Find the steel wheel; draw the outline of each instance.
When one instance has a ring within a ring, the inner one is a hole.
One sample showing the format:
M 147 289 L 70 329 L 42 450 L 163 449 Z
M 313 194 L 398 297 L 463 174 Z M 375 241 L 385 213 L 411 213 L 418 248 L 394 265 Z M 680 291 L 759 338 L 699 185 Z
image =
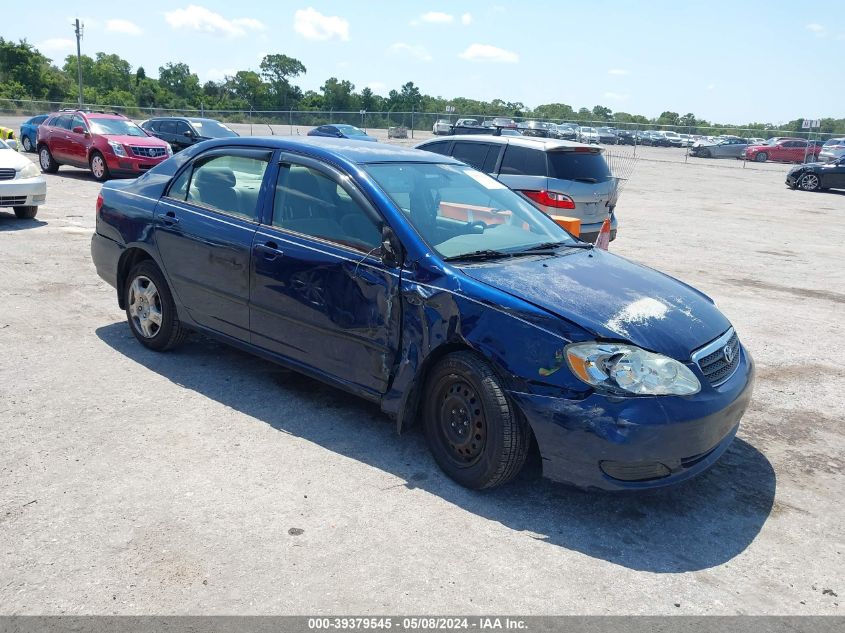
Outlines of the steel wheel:
M 814 191 L 818 189 L 820 185 L 820 181 L 817 175 L 813 173 L 804 173 L 799 180 L 799 184 L 800 188 L 806 191 Z
M 98 152 L 92 155 L 90 161 L 90 165 L 92 173 L 96 180 L 100 181 L 106 179 L 108 171 L 104 158 Z
M 140 334 L 145 338 L 151 339 L 158 333 L 162 325 L 162 311 L 161 298 L 155 284 L 147 276 L 137 276 L 129 287 L 128 310 L 136 330 Z
M 450 376 L 438 385 L 437 397 L 439 405 L 437 409 L 437 426 L 441 442 L 447 456 L 457 467 L 466 467 L 475 464 L 480 457 L 486 444 L 487 426 L 482 403 L 475 390 L 468 382 L 457 376 Z

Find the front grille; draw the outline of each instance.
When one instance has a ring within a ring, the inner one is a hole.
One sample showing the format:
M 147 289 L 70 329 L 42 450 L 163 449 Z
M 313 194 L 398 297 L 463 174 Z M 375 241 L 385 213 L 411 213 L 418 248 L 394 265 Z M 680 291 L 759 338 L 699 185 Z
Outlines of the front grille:
M 4 168 L 0 170 L 0 180 L 9 180 L 14 179 L 16 174 L 16 170 L 12 168 Z
M 719 386 L 728 380 L 736 370 L 739 364 L 740 356 L 740 347 L 738 337 L 732 329 L 700 350 L 693 356 L 705 377 L 712 386 Z
M 26 201 L 26 196 L 0 196 L 0 206 L 21 206 L 25 205 Z
M 129 146 L 134 156 L 150 158 L 157 158 L 165 156 L 166 150 L 160 147 L 149 147 Z
M 671 475 L 671 468 L 660 462 L 630 462 L 608 461 L 601 461 L 599 465 L 601 469 L 607 476 L 621 481 L 634 482 L 640 482 L 658 479 Z

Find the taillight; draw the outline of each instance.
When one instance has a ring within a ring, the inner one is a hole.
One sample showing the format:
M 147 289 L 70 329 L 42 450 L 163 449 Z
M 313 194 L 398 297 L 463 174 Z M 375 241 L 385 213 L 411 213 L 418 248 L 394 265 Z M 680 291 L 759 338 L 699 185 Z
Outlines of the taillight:
M 574 201 L 568 196 L 564 194 L 542 190 L 538 191 L 522 190 L 521 192 L 531 200 L 541 205 L 554 208 L 563 209 L 576 209 Z
M 99 216 L 104 201 L 102 193 L 100 192 L 97 197 L 96 204 L 96 215 Z

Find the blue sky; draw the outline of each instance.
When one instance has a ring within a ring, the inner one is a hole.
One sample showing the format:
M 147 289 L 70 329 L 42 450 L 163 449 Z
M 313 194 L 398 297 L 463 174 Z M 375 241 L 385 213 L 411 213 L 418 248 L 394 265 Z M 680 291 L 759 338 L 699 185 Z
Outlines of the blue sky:
M 845 100 L 845 1 L 825 0 L 807 5 L 750 1 L 625 2 L 618 0 L 559 2 L 490 0 L 461 2 L 291 1 L 149 0 L 140 4 L 95 1 L 57 2 L 42 0 L 35 15 L 31 3 L 4 3 L 2 34 L 7 39 L 25 37 L 58 62 L 75 49 L 71 20 L 78 15 L 86 22 L 83 53 L 115 52 L 153 76 L 166 61 L 185 61 L 203 82 L 243 69 L 256 69 L 266 53 L 283 53 L 300 59 L 309 71 L 297 82 L 305 89 L 318 89 L 329 76 L 352 80 L 358 90 L 367 84 L 382 95 L 410 80 L 427 94 L 524 102 L 528 107 L 559 101 L 576 107 L 604 105 L 614 110 L 656 116 L 665 109 L 722 122 L 780 122 L 799 117 L 842 117 Z

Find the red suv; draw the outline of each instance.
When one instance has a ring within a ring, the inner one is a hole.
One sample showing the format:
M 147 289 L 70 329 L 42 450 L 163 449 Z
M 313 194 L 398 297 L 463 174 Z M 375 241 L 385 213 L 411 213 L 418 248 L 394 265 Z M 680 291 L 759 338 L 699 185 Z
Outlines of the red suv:
M 774 137 L 759 145 L 750 145 L 745 150 L 745 159 L 760 162 L 770 160 L 788 162 L 815 162 L 822 147 L 814 142 L 808 145 L 808 141 L 801 139 L 781 137 Z
M 169 144 L 148 134 L 131 120 L 119 114 L 76 110 L 64 110 L 53 114 L 39 126 L 37 134 L 37 149 L 42 170 L 47 173 L 55 173 L 62 164 L 90 169 L 97 181 L 107 180 L 111 175 L 126 175 L 137 176 L 165 160 L 173 154 Z

